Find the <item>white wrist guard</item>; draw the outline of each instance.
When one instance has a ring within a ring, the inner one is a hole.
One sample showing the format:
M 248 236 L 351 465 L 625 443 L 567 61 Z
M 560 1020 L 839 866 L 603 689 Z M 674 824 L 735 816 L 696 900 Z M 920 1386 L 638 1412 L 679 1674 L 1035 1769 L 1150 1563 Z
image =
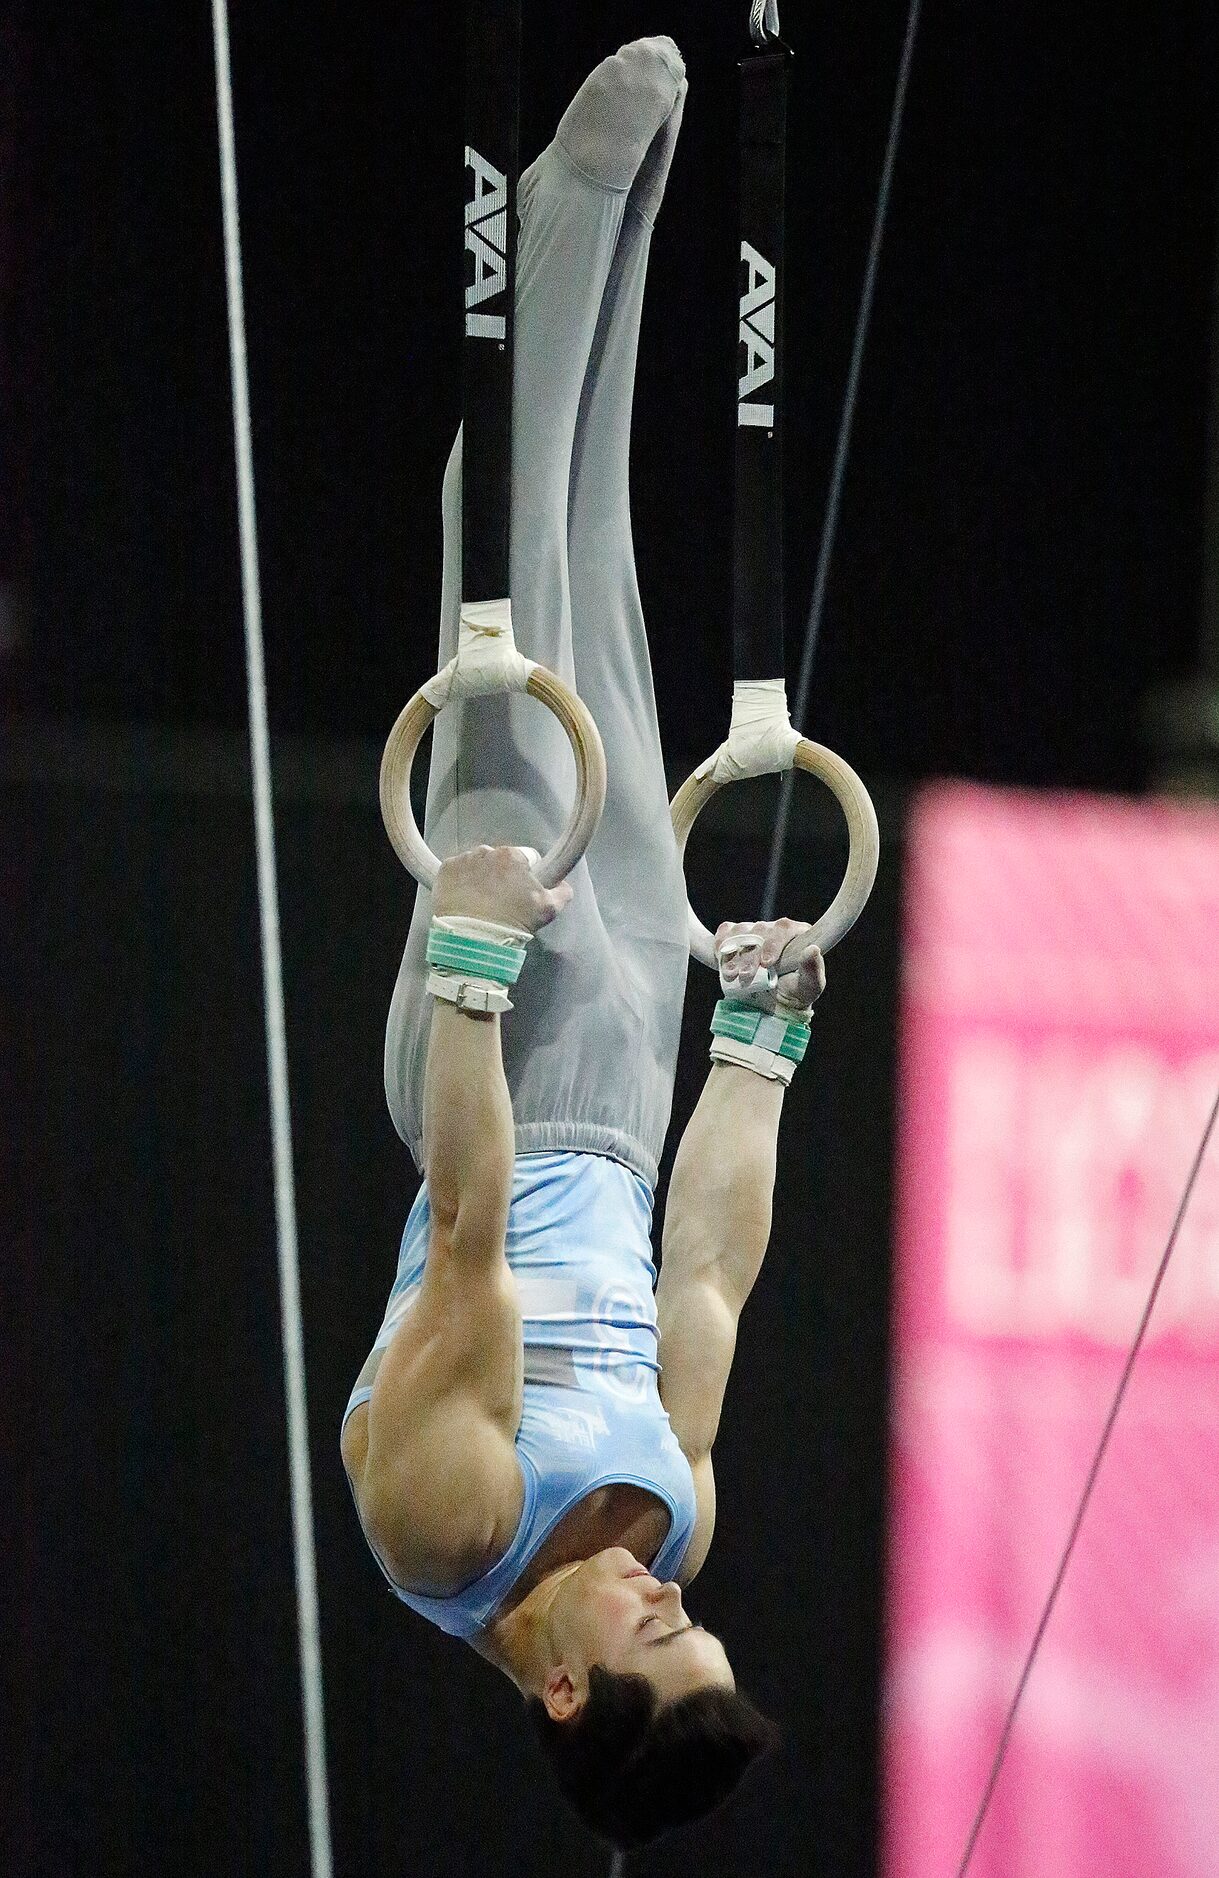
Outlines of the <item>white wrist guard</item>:
M 426 956 L 432 970 L 427 981 L 427 993 L 455 1004 L 458 1009 L 480 1012 L 504 1012 L 514 1008 L 506 990 L 519 976 L 532 935 L 522 929 L 470 916 L 436 916 L 431 921 Z
M 778 1080 L 789 1086 L 797 1066 L 794 1062 L 764 1049 L 730 1039 L 717 1037 L 712 1043 L 710 1054 L 713 1061 L 730 1063 L 750 1070 L 768 1080 Z
M 736 979 L 726 977 L 724 969 L 725 963 L 747 948 L 759 944 L 755 935 L 743 934 L 725 940 L 717 949 L 721 990 L 724 998 L 770 1014 L 774 1013 L 778 1000 L 778 974 L 773 966 L 759 965 L 752 982 L 747 989 L 742 989 Z
M 798 1006 L 778 992 L 779 975 L 774 966 L 760 966 L 748 988 L 743 990 L 736 979 L 726 978 L 723 962 L 758 942 L 756 936 L 746 933 L 726 939 L 718 948 L 721 990 L 725 999 L 736 1005 L 742 1005 L 769 1015 L 777 1013 L 796 1023 L 809 1024 L 812 1017 L 813 1005 Z
M 481 1013 L 500 1013 L 512 1010 L 514 1006 L 503 986 L 492 981 L 432 971 L 428 976 L 426 989 L 430 995 L 452 1003 L 460 1010 Z

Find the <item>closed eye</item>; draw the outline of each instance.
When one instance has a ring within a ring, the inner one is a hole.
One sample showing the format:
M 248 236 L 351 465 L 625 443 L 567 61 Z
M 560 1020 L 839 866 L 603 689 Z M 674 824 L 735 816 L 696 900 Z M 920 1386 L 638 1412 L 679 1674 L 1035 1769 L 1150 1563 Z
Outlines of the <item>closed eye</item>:
M 671 1642 L 676 1638 L 684 1635 L 691 1630 L 700 1630 L 704 1627 L 691 1622 L 680 1628 L 669 1632 L 664 1636 L 651 1640 L 649 1647 L 653 1648 L 660 1647 Z

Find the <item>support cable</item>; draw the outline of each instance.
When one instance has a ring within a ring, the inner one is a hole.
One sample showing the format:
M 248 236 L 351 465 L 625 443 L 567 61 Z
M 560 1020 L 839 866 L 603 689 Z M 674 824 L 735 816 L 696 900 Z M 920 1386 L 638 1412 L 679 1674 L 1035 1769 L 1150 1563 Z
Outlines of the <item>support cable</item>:
M 295 1191 L 243 291 L 227 0 L 212 2 L 241 571 L 254 806 L 300 1669 L 312 1878 L 333 1877 Z
M 881 249 L 923 0 L 911 0 L 895 92 L 854 339 L 821 538 L 796 700 L 791 719 L 798 729 L 804 728 L 813 661 L 825 602 L 866 341 L 874 299 Z M 794 777 L 790 771 L 783 777 L 771 849 L 761 917 L 765 921 L 773 920 L 787 830 Z
M 1087 1478 L 1056 1573 L 1003 1726 L 979 1807 L 975 1816 L 957 1872 L 957 1878 L 965 1878 L 1006 1757 L 1017 1713 L 1043 1640 L 1053 1613 L 1146 1332 L 1219 1114 L 1218 1092 L 1183 1192 L 1179 1206 Z
M 752 0 L 750 19 L 750 32 L 755 44 L 760 48 L 764 48 L 771 42 L 779 39 L 780 31 L 777 0 Z

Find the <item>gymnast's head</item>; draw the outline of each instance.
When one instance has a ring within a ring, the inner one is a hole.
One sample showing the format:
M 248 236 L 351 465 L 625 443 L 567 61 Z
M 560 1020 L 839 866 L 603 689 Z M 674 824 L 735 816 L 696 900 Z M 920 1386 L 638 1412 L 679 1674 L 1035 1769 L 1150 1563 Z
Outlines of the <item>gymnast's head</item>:
M 523 1679 L 531 1722 L 565 1796 L 589 1827 L 620 1846 L 638 1845 L 712 1810 L 727 1798 L 749 1765 L 777 1739 L 777 1731 L 739 1690 L 721 1640 L 690 1619 L 677 1584 L 661 1584 L 624 1548 L 611 1548 L 553 1574 L 532 1616 L 528 1674 Z

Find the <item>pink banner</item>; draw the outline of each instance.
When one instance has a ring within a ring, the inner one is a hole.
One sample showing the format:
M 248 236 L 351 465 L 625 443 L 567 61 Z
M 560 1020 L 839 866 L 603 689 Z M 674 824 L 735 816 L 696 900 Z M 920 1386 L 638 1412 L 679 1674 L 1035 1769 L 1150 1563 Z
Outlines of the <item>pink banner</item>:
M 911 827 L 902 1057 L 894 1446 L 886 1719 L 885 1878 L 954 1878 L 1005 1716 L 1219 1081 L 1219 816 L 1165 805 L 1018 795 L 953 784 L 926 794 Z M 1211 1146 L 971 1866 L 971 1878 L 1215 1878 L 1219 1871 L 1219 1143 Z

